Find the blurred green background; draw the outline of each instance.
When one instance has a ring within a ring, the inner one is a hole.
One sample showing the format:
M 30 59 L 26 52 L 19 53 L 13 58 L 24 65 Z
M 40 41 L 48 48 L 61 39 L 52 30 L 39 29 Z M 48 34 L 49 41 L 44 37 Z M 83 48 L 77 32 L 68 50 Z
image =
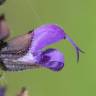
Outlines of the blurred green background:
M 17 36 L 17 35 L 25 33 L 30 30 L 37 27 L 42 24 L 49 23 L 56 23 L 64 27 L 66 34 L 67 32 L 70 36 L 77 44 L 81 49 L 85 51 L 85 54 L 81 54 L 79 63 L 77 65 L 75 51 L 74 49 L 68 41 L 62 41 L 51 46 L 51 47 L 55 47 L 62 51 L 64 53 L 65 59 L 65 66 L 63 70 L 57 73 L 55 72 L 51 72 L 51 71 L 47 69 L 43 69 L 28 71 L 20 72 L 16 72 L 10 73 L 12 72 L 6 72 L 4 77 L 4 81 L 2 81 L 2 82 L 7 84 L 8 88 L 7 96 L 15 96 L 18 90 L 19 91 L 21 87 L 25 86 L 28 88 L 30 96 L 96 96 L 96 52 L 95 54 L 96 47 L 95 43 L 96 39 L 96 0 L 7 0 L 7 1 L 4 5 L 0 7 L 0 14 L 3 13 L 5 14 L 9 25 L 10 25 L 11 31 L 12 36 Z

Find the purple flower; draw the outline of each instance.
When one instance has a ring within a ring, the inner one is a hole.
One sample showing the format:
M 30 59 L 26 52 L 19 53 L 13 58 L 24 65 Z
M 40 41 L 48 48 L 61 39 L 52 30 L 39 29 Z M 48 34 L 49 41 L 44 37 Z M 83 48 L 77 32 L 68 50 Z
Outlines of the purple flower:
M 5 94 L 6 88 L 4 86 L 0 86 L 0 96 L 5 96 Z
M 79 61 L 79 52 L 83 52 L 75 43 L 65 32 L 64 29 L 59 26 L 55 24 L 46 24 L 39 27 L 29 32 L 28 33 L 13 39 L 8 42 L 7 42 L 4 40 L 10 36 L 10 31 L 5 19 L 4 15 L 3 14 L 0 18 L 0 52 L 0 60 L 2 67 L 3 70 L 12 71 L 16 71 L 28 69 L 44 67 L 50 69 L 54 71 L 58 71 L 62 69 L 64 66 L 64 58 L 63 53 L 58 50 L 53 48 L 45 49 L 46 47 L 62 40 L 67 40 L 72 44 L 76 51 L 77 57 L 77 61 Z
M 55 24 L 45 24 L 47 25 L 43 25 L 39 27 L 32 32 L 32 41 L 30 45 L 29 50 L 26 55 L 18 59 L 18 61 L 29 63 L 34 63 L 39 65 L 40 66 L 45 67 L 54 71 L 58 71 L 62 69 L 64 66 L 64 58 L 63 53 L 56 49 L 51 48 L 47 49 L 43 49 L 45 48 L 49 45 L 53 44 L 60 41 L 64 39 L 68 40 L 74 47 L 76 49 L 77 57 L 77 62 L 79 59 L 79 51 L 82 52 L 84 52 L 79 49 L 79 48 L 68 35 L 64 32 L 63 28 L 62 28 Z

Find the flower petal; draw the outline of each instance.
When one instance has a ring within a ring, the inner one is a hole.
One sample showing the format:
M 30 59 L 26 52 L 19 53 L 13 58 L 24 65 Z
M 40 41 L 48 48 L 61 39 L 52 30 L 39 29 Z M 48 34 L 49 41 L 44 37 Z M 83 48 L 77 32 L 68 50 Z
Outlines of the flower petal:
M 40 58 L 39 64 L 44 67 L 48 68 L 54 71 L 58 71 L 62 69 L 64 66 L 64 58 L 63 54 L 59 51 L 55 49 L 48 49 L 44 51 L 43 51 L 41 55 L 41 60 Z
M 79 54 L 80 52 L 84 53 L 77 45 L 64 31 L 62 28 L 55 24 L 47 24 L 43 25 L 34 30 L 34 33 L 33 40 L 29 49 L 30 50 L 33 52 L 35 52 L 45 47 L 47 47 L 47 46 L 57 42 L 63 39 L 65 39 L 69 41 L 75 49 L 76 50 L 77 58 L 77 63 L 79 60 Z
M 5 96 L 5 94 L 6 88 L 4 86 L 0 86 L 0 96 Z
M 64 39 L 65 34 L 63 29 L 57 25 L 55 24 L 47 24 L 43 25 L 38 28 L 34 30 L 34 35 L 32 43 L 30 48 L 32 52 L 33 50 L 33 52 L 36 51 L 37 51 L 43 48 L 48 46 L 49 45 L 57 42 L 63 39 Z

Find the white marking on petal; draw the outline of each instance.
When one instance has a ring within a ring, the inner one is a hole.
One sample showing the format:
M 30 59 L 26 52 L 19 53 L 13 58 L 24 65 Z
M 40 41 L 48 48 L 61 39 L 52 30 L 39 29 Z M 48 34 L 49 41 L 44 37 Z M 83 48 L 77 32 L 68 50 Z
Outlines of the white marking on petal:
M 21 57 L 18 59 L 17 60 L 17 61 L 29 63 L 35 63 L 36 59 L 35 58 L 31 52 L 28 52 L 25 56 Z

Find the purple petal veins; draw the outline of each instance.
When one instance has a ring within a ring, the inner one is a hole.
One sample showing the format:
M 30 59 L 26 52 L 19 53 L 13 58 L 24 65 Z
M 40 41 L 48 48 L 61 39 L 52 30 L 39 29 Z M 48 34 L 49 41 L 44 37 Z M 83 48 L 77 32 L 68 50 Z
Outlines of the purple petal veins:
M 64 66 L 64 55 L 59 51 L 55 49 L 48 49 L 42 52 L 40 61 L 37 63 L 41 64 L 41 66 L 48 68 L 54 71 L 58 71 L 62 69 Z

